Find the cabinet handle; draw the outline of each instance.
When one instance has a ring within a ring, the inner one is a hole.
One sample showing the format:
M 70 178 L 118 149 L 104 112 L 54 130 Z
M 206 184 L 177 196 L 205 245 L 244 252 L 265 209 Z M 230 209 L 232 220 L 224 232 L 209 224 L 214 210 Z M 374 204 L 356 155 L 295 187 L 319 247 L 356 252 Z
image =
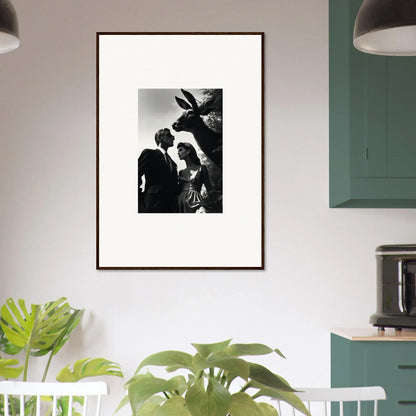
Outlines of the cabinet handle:
M 416 365 L 398 365 L 398 368 L 401 369 L 407 370 L 408 369 L 416 369 Z
M 412 400 L 414 401 L 398 401 L 398 404 L 401 405 L 416 405 L 416 401 Z

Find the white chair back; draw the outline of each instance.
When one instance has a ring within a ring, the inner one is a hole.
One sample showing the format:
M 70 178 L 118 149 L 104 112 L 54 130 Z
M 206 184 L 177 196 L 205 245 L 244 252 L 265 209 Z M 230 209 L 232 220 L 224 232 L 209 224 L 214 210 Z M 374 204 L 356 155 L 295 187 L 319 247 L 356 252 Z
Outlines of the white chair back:
M 57 416 L 58 412 L 58 401 L 63 398 L 68 400 L 68 409 L 67 416 L 72 416 L 73 406 L 80 396 L 82 402 L 81 406 L 82 408 L 81 415 L 99 416 L 101 409 L 101 396 L 108 394 L 108 385 L 104 382 L 59 383 L 55 382 L 50 383 L 1 381 L 0 384 L 0 399 L 4 397 L 4 416 L 11 416 L 10 406 L 15 406 L 16 398 L 19 402 L 19 407 L 15 409 L 16 414 L 23 416 L 25 413 L 25 405 L 28 399 L 32 398 L 36 401 L 35 406 L 36 410 L 34 414 L 37 416 L 42 416 L 42 409 L 41 402 L 46 402 L 50 400 L 48 408 L 48 415 Z M 92 400 L 87 399 L 92 396 Z
M 329 416 L 331 413 L 329 409 L 332 403 L 336 402 L 339 404 L 332 407 L 334 413 L 340 416 L 344 416 L 344 414 L 361 416 L 362 412 L 362 402 L 373 402 L 371 412 L 374 416 L 378 416 L 378 400 L 386 400 L 386 392 L 381 386 L 372 386 L 370 387 L 327 388 L 297 388 L 297 395 L 304 403 L 312 416 Z M 297 416 L 303 414 L 282 402 L 278 401 L 278 409 L 279 415 L 290 415 Z M 346 411 L 343 405 L 347 402 L 355 402 L 357 406 L 351 407 Z

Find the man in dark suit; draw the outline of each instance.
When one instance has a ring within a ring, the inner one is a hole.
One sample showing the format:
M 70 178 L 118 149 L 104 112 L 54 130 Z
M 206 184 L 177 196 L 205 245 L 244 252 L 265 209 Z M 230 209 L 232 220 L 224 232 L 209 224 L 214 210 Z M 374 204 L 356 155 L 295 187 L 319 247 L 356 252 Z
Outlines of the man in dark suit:
M 168 149 L 173 146 L 174 137 L 168 128 L 164 128 L 157 131 L 155 135 L 155 140 L 157 145 L 157 149 L 144 149 L 138 160 L 138 184 L 139 188 L 138 209 L 138 213 L 172 213 L 177 211 L 177 203 L 176 199 L 177 191 L 177 165 L 168 154 Z M 141 190 L 144 175 L 145 180 L 144 191 Z

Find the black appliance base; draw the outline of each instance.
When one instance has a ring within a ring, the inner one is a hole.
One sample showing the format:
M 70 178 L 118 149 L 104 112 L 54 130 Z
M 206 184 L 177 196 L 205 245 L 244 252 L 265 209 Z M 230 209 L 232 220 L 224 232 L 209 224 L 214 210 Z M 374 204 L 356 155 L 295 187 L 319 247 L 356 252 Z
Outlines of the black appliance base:
M 382 328 L 386 327 L 391 328 L 416 328 L 416 316 L 391 316 L 377 315 L 378 314 L 370 316 L 370 323 L 378 327 Z

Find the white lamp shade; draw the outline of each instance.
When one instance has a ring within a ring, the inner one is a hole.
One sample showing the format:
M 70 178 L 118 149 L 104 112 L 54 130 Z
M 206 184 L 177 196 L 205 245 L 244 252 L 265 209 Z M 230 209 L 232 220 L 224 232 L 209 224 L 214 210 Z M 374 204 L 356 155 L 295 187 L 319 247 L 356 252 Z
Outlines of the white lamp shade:
M 366 53 L 382 55 L 399 56 L 411 56 L 416 55 L 416 25 L 407 26 L 392 28 L 366 33 L 355 38 L 353 42 L 355 47 L 359 50 Z
M 18 37 L 14 35 L 8 33 L 2 32 L 0 32 L 0 53 L 5 53 L 11 51 L 15 49 L 20 45 L 20 41 Z

